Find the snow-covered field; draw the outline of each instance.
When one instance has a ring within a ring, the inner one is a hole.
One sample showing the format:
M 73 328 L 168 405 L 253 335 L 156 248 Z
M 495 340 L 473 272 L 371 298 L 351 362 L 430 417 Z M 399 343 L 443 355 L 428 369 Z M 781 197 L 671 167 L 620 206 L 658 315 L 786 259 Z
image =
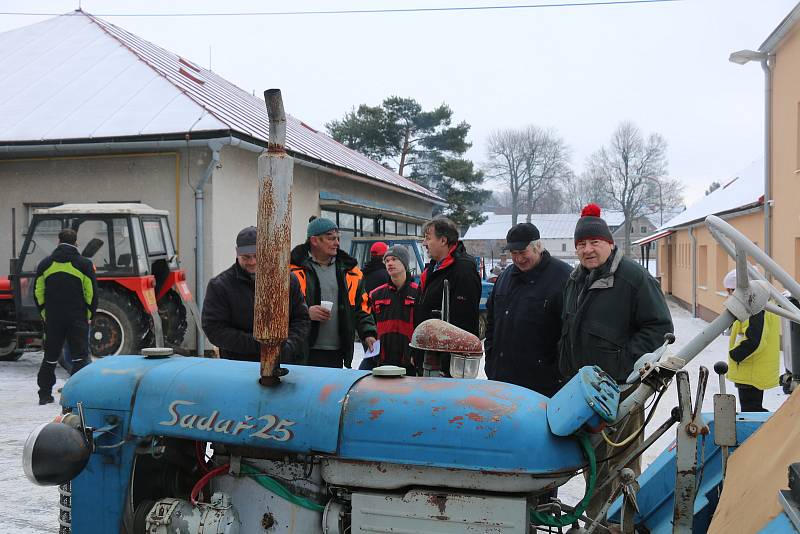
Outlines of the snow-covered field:
M 37 424 L 51 420 L 61 411 L 57 404 L 38 406 L 37 399 L 36 375 L 41 358 L 41 353 L 25 355 L 19 362 L 0 362 L 0 472 L 0 532 L 14 532 L 18 534 L 51 533 L 58 531 L 57 515 L 58 497 L 57 488 L 36 486 L 28 482 L 23 475 L 21 463 L 22 448 L 28 434 Z M 693 392 L 695 391 L 699 367 L 704 364 L 711 372 L 704 403 L 704 411 L 712 411 L 713 394 L 719 391 L 718 380 L 712 369 L 714 362 L 725 359 L 727 351 L 727 338 L 719 338 L 712 343 L 707 350 L 687 366 L 691 376 Z M 697 334 L 707 323 L 693 318 L 683 309 L 670 305 L 677 336 L 675 348 L 679 348 Z M 655 428 L 668 418 L 670 411 L 677 403 L 676 389 L 674 383 L 659 406 L 650 426 Z M 569 502 L 577 502 L 583 494 L 583 480 L 573 479 L 559 491 L 560 497 Z M 644 464 L 649 464 L 674 438 L 674 432 L 670 432 L 645 453 Z M 773 411 L 787 398 L 778 387 L 765 393 L 765 407 Z M 67 376 L 59 367 L 57 388 L 62 386 Z M 363 354 L 357 344 L 355 368 Z M 736 392 L 729 382 L 728 392 Z

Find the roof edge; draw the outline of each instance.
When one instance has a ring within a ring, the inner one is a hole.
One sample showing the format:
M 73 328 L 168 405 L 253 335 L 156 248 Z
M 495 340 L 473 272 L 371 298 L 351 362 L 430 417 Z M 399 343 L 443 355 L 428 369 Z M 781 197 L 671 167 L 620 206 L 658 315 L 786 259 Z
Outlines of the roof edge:
M 672 226 L 663 226 L 655 231 L 677 230 L 691 227 L 703 222 L 710 214 L 722 218 L 728 218 L 735 216 L 746 215 L 759 209 L 763 204 L 763 195 L 758 201 L 731 209 L 723 211 L 708 214 L 701 217 Z
M 798 3 L 773 31 L 759 47 L 759 51 L 769 54 L 773 53 L 777 49 L 781 42 L 793 28 L 800 18 L 800 3 Z

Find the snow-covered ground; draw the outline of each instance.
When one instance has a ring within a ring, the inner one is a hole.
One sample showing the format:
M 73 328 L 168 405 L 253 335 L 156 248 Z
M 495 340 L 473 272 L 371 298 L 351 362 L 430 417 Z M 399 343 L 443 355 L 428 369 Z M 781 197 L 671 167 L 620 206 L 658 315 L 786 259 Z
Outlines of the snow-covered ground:
M 37 406 L 36 375 L 41 358 L 41 353 L 25 355 L 19 362 L 0 362 L 0 439 L 0 532 L 14 532 L 18 534 L 51 533 L 57 530 L 58 488 L 36 486 L 28 482 L 23 475 L 21 463 L 22 448 L 29 433 L 37 424 L 51 420 L 61 412 L 57 404 Z M 713 411 L 713 394 L 719 391 L 718 380 L 712 369 L 714 362 L 726 359 L 727 338 L 718 338 L 704 352 L 688 365 L 694 394 L 700 365 L 708 367 L 711 373 L 704 402 L 704 411 Z M 677 340 L 674 346 L 676 351 L 706 326 L 704 321 L 693 318 L 684 309 L 670 305 L 676 331 Z M 678 404 L 675 383 L 662 400 L 649 428 L 656 428 L 669 417 L 670 410 Z M 559 496 L 568 502 L 577 502 L 583 495 L 583 480 L 575 478 L 560 490 Z M 674 438 L 674 432 L 670 432 L 644 454 L 644 465 L 649 464 Z M 764 406 L 771 410 L 777 409 L 786 398 L 779 387 L 766 392 Z M 62 386 L 67 376 L 59 367 L 57 388 Z M 357 343 L 354 367 L 357 367 L 363 353 Z M 728 383 L 728 392 L 736 393 L 732 384 Z

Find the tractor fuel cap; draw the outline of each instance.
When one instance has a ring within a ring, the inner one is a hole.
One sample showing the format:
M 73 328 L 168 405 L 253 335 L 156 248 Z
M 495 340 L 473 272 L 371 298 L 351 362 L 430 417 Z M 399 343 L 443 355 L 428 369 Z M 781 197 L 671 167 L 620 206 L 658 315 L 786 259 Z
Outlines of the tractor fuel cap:
M 150 359 L 158 359 L 167 358 L 173 355 L 174 352 L 172 348 L 158 347 L 150 347 L 142 349 L 141 353 L 145 358 Z
M 403 377 L 406 373 L 406 369 L 402 367 L 391 365 L 382 365 L 384 366 L 379 366 L 372 369 L 372 375 L 378 377 Z

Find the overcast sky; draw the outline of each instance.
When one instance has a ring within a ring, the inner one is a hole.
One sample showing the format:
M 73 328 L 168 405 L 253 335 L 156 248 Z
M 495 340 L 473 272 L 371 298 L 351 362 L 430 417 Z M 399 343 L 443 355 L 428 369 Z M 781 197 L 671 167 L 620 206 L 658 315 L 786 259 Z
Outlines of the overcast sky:
M 286 110 L 317 129 L 360 103 L 377 104 L 389 94 L 416 98 L 426 109 L 447 102 L 458 119 L 472 124 L 470 158 L 479 164 L 485 160 L 485 141 L 491 130 L 532 125 L 555 128 L 572 149 L 572 166 L 580 173 L 587 156 L 605 143 L 620 120 L 632 120 L 646 133 L 659 132 L 668 140 L 669 174 L 685 182 L 688 202 L 699 198 L 710 182 L 732 176 L 762 153 L 763 100 L 764 76 L 758 63 L 739 66 L 727 61 L 730 52 L 745 48 L 756 49 L 796 4 L 796 0 L 687 0 L 649 4 L 443 12 L 227 17 L 149 18 L 111 16 L 124 13 L 244 12 L 466 6 L 555 4 L 563 0 L 304 0 L 220 1 L 83 0 L 82 8 L 201 65 L 208 66 L 238 86 L 258 94 L 271 87 L 282 88 Z M 77 0 L 0 0 L 0 12 L 64 13 L 77 8 Z M 30 24 L 50 17 L 0 15 L 0 32 Z

